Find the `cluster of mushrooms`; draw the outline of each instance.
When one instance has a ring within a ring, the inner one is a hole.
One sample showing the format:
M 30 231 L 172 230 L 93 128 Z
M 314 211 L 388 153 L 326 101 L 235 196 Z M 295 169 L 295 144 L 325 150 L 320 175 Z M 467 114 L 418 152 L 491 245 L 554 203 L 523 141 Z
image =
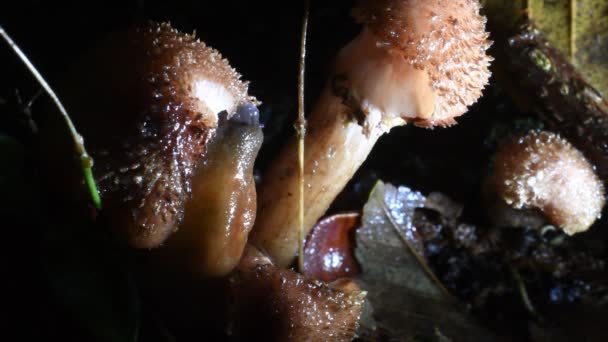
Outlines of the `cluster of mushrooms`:
M 329 284 L 310 279 L 290 269 L 298 250 L 298 175 L 297 140 L 295 136 L 285 145 L 256 190 L 252 169 L 263 139 L 257 107 L 259 101 L 248 94 L 248 85 L 220 54 L 191 35 L 180 32 L 166 23 L 151 23 L 146 26 L 113 34 L 87 54 L 64 87 L 63 97 L 95 161 L 95 174 L 103 201 L 103 211 L 116 238 L 155 257 L 152 259 L 199 279 L 228 278 L 236 294 L 235 329 L 247 334 L 246 313 L 264 307 L 275 326 L 271 337 L 278 340 L 352 340 L 365 297 L 354 282 L 344 278 Z M 363 26 L 361 33 L 340 51 L 325 87 L 308 119 L 305 152 L 304 232 L 309 232 L 366 158 L 377 140 L 395 126 L 411 123 L 420 127 L 450 126 L 477 101 L 489 79 L 488 35 L 478 0 L 360 0 L 353 14 Z M 561 137 L 549 132 L 533 132 L 508 142 L 497 152 L 490 181 L 495 196 L 511 209 L 533 210 L 570 235 L 586 230 L 600 214 L 604 203 L 604 187 L 585 157 Z

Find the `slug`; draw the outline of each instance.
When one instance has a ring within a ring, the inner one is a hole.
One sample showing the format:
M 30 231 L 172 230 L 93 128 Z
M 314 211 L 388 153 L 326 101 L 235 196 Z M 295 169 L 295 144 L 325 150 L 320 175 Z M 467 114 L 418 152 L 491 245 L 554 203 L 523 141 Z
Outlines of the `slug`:
M 263 135 L 259 122 L 259 112 L 254 105 L 248 103 L 239 107 L 233 117 L 225 123 L 221 120 L 213 140 L 209 143 L 205 157 L 195 171 L 192 179 L 193 185 L 191 198 L 186 205 L 184 219 L 177 232 L 170 237 L 163 248 L 171 255 L 176 267 L 184 268 L 195 275 L 222 276 L 230 272 L 238 263 L 245 247 L 248 235 L 254 223 L 256 214 L 256 194 L 253 173 L 254 162 L 263 140 Z

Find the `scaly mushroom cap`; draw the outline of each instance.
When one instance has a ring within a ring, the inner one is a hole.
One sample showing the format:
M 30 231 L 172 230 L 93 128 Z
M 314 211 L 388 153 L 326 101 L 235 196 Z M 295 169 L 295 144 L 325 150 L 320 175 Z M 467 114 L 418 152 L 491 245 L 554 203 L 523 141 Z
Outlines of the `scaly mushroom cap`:
M 579 151 L 573 147 L 564 139 L 553 133 L 541 131 L 535 131 L 506 143 L 502 146 L 495 157 L 495 177 L 498 194 L 510 205 L 516 208 L 539 208 L 550 222 L 560 227 L 569 235 L 584 231 L 600 216 L 604 203 L 604 188 L 593 168 Z
M 338 69 L 344 71 L 347 65 L 357 58 L 353 53 L 370 56 L 376 55 L 375 64 L 347 71 L 352 97 L 361 103 L 364 113 L 369 105 L 377 108 L 390 118 L 400 118 L 424 127 L 455 125 L 454 118 L 465 113 L 468 107 L 480 97 L 490 75 L 488 68 L 492 58 L 485 54 L 491 43 L 485 30 L 486 19 L 479 14 L 481 4 L 476 0 L 362 0 L 354 10 L 354 17 L 366 26 L 358 39 L 364 43 L 366 52 L 352 47 L 346 49 L 347 58 L 342 54 L 343 61 Z
M 254 247 L 248 246 L 239 265 L 231 275 L 229 280 L 233 309 L 232 326 L 236 339 L 246 339 L 268 341 L 351 341 L 354 337 L 362 313 L 364 300 L 366 293 L 360 290 L 358 285 L 350 279 L 342 278 L 328 284 L 307 278 L 292 270 L 273 265 L 269 259 Z
M 239 80 L 240 76 L 216 50 L 208 47 L 193 36 L 179 32 L 166 23 L 151 23 L 145 27 L 114 33 L 84 57 L 74 70 L 63 94 L 68 107 L 73 114 L 95 161 L 95 173 L 112 227 L 134 247 L 145 248 L 155 247 L 164 241 L 182 218 L 185 201 L 189 198 L 191 176 L 218 121 L 218 113 L 224 110 L 231 114 L 241 102 L 254 100 L 247 96 L 247 84 Z

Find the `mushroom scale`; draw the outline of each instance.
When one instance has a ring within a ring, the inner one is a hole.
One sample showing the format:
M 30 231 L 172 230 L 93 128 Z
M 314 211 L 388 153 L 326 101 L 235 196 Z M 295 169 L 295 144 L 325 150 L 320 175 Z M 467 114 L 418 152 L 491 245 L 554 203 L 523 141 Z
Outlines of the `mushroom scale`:
M 357 21 L 364 24 L 375 39 L 374 44 L 385 51 L 390 58 L 407 65 L 411 73 L 419 72 L 418 78 L 428 83 L 430 93 L 425 96 L 434 98 L 434 105 L 428 111 L 404 112 L 402 108 L 397 107 L 395 113 L 386 113 L 394 116 L 401 116 L 421 127 L 448 126 L 455 124 L 454 118 L 465 113 L 470 105 L 477 101 L 490 76 L 489 65 L 493 59 L 485 53 L 490 46 L 489 33 L 485 31 L 486 18 L 480 14 L 480 3 L 476 0 L 393 0 L 385 1 L 361 0 L 353 12 Z M 390 87 L 382 87 L 382 92 L 377 94 L 388 100 L 367 99 L 368 102 L 379 103 L 399 98 L 398 94 L 391 94 Z M 397 80 L 388 78 L 393 83 L 403 83 L 395 76 Z M 369 86 L 359 82 L 351 82 L 355 85 Z M 391 89 L 399 90 L 398 86 Z

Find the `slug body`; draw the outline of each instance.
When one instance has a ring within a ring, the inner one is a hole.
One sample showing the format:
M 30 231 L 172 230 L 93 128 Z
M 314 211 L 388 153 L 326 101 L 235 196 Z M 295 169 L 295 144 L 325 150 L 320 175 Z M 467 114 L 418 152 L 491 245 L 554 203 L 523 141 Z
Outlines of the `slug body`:
M 248 105 L 240 108 L 229 122 L 220 125 L 213 140 L 209 143 L 205 157 L 194 173 L 193 178 L 192 196 L 186 205 L 184 219 L 177 232 L 168 239 L 165 247 L 173 256 L 173 260 L 177 263 L 176 267 L 187 268 L 187 272 L 209 276 L 223 276 L 232 270 L 240 259 L 256 216 L 256 195 L 253 168 L 256 157 L 263 140 L 262 131 L 257 121 L 257 108 Z
M 247 95 L 247 84 L 239 80 L 240 76 L 219 53 L 189 35 L 178 32 L 168 24 L 152 23 L 144 27 L 114 33 L 82 58 L 65 83 L 63 97 L 79 128 L 95 161 L 94 172 L 103 199 L 104 213 L 108 217 L 112 230 L 122 239 L 135 248 L 151 248 L 159 246 L 177 227 L 183 216 L 185 204 L 190 196 L 193 174 L 218 123 L 218 113 L 225 110 L 231 115 L 240 103 L 252 101 Z

